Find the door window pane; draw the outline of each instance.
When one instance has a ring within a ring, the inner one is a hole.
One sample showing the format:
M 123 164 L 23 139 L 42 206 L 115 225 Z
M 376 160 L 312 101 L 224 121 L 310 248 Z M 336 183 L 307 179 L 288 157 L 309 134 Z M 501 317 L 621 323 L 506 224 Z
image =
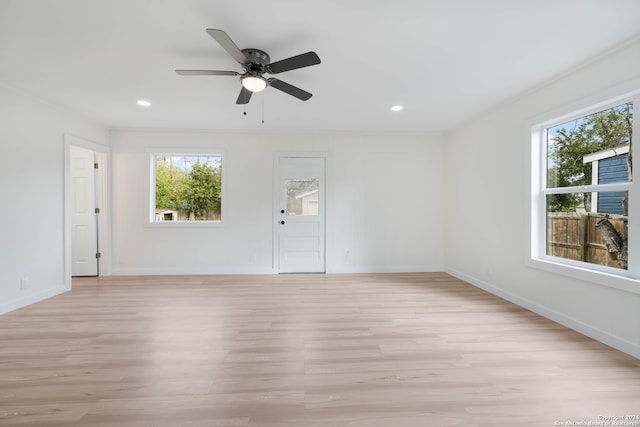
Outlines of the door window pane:
M 303 179 L 288 179 L 285 184 L 286 188 L 286 215 L 307 216 L 318 216 L 318 206 L 319 180 L 315 178 Z

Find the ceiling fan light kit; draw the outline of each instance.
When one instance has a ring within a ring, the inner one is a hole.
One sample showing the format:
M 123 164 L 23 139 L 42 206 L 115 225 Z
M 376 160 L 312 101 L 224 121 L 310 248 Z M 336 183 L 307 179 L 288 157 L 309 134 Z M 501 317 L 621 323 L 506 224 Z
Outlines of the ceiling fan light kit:
M 263 90 L 267 87 L 267 81 L 263 77 L 259 76 L 245 76 L 241 78 L 243 87 L 252 92 L 259 92 Z
M 304 101 L 310 99 L 312 94 L 274 77 L 265 78 L 263 74 L 276 74 L 321 63 L 320 59 L 316 53 L 312 51 L 271 63 L 269 54 L 259 49 L 240 49 L 224 31 L 217 29 L 206 29 L 207 33 L 219 43 L 244 69 L 244 73 L 233 71 L 207 70 L 175 70 L 178 75 L 205 75 L 228 76 L 240 76 L 242 87 L 236 102 L 238 104 L 246 104 L 250 101 L 252 93 L 261 91 L 270 86 Z

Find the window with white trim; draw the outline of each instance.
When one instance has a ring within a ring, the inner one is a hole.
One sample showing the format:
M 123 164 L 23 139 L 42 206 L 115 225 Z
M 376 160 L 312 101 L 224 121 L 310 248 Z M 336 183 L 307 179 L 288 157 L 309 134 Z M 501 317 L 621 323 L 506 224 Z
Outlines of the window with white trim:
M 150 184 L 150 208 L 149 217 L 151 223 L 219 223 L 222 219 L 223 169 L 223 155 L 211 153 L 186 154 L 169 152 L 171 153 L 152 153 L 150 160 L 151 179 Z
M 633 218 L 638 218 L 640 187 L 633 183 L 634 147 L 633 135 L 638 126 L 633 119 L 634 106 L 640 105 L 637 95 L 622 98 L 539 124 L 532 127 L 532 259 L 547 261 L 584 270 L 637 279 L 640 275 L 640 259 L 631 256 L 640 252 L 640 243 Z

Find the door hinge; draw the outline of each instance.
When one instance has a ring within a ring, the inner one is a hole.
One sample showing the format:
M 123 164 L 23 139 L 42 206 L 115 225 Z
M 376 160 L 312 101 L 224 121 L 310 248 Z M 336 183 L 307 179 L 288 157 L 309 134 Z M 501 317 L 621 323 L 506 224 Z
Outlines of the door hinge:
M 100 208 L 95 208 L 95 214 L 99 214 L 100 212 Z
M 94 163 L 94 169 L 99 169 L 99 163 Z
M 100 259 L 101 257 L 101 253 L 97 252 L 96 255 L 96 259 Z

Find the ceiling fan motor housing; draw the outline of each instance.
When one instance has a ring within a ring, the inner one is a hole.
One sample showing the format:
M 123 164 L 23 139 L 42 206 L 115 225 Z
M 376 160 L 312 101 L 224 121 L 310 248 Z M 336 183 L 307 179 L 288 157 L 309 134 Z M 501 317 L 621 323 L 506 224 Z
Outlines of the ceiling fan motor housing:
M 243 48 L 242 52 L 247 58 L 247 63 L 243 65 L 247 73 L 253 75 L 260 75 L 266 72 L 266 66 L 270 63 L 270 59 L 269 55 L 265 52 L 261 50 L 252 48 L 244 49 Z

